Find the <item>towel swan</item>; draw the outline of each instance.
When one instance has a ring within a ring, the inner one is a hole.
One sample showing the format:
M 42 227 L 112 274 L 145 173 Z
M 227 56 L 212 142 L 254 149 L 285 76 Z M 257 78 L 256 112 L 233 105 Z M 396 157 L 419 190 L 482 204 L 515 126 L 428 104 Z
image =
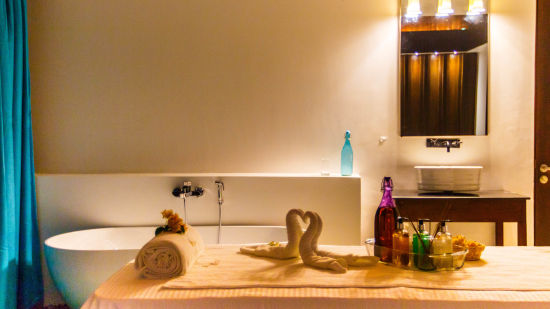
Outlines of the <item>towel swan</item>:
M 379 258 L 374 256 L 361 256 L 353 254 L 339 254 L 328 251 L 318 249 L 318 239 L 321 234 L 323 226 L 323 221 L 319 214 L 315 212 L 311 212 L 316 218 L 317 225 L 316 234 L 312 241 L 311 247 L 315 252 L 318 256 L 322 256 L 329 257 L 337 259 L 344 259 L 347 265 L 351 266 L 362 267 L 375 265 L 379 260 Z
M 289 259 L 298 257 L 300 253 L 298 247 L 303 234 L 302 228 L 300 224 L 299 219 L 305 220 L 304 211 L 300 209 L 291 209 L 286 216 L 286 222 L 288 242 L 286 245 L 272 246 L 267 244 L 263 245 L 251 246 L 239 248 L 241 253 L 263 257 L 266 257 L 278 259 Z
M 346 273 L 347 264 L 344 258 L 335 258 L 317 255 L 316 249 L 317 245 L 317 241 L 320 234 L 319 227 L 319 218 L 316 213 L 309 211 L 305 213 L 305 217 L 309 219 L 309 225 L 306 231 L 301 238 L 299 246 L 299 252 L 304 264 L 317 268 L 325 269 L 329 269 L 339 273 Z

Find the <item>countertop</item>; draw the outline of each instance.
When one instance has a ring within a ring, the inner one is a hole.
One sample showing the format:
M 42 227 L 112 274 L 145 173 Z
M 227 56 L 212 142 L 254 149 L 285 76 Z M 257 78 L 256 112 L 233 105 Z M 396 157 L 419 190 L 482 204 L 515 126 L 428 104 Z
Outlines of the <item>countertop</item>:
M 394 199 L 479 199 L 522 199 L 526 200 L 530 199 L 530 197 L 507 191 L 501 190 L 479 191 L 475 191 L 461 192 L 456 195 L 442 193 L 438 194 L 431 193 L 427 193 L 423 191 L 413 190 L 395 190 L 392 195 Z

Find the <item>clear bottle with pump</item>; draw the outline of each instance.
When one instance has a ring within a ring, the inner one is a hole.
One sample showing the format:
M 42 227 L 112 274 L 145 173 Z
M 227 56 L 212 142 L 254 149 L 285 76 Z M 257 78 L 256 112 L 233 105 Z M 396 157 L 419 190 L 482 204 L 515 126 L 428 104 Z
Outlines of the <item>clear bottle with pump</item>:
M 349 130 L 347 130 L 345 134 L 345 142 L 341 152 L 341 175 L 344 176 L 351 176 L 353 173 L 353 153 L 350 141 L 351 134 Z
M 433 241 L 432 246 L 432 252 L 434 255 L 434 263 L 437 269 L 446 270 L 453 270 L 453 259 L 452 255 L 453 251 L 452 242 L 452 235 L 448 231 L 446 221 L 442 221 L 440 224 L 440 231 L 436 235 Z
M 422 270 L 431 270 L 436 269 L 429 255 L 430 253 L 430 246 L 432 237 L 429 233 L 425 228 L 424 221 L 427 221 L 427 219 L 419 219 L 418 228 L 418 235 L 413 233 L 412 243 L 413 247 L 414 259 L 414 265 L 418 268 Z
M 383 196 L 375 215 L 375 220 L 374 225 L 375 229 L 374 233 L 375 235 L 375 248 L 374 246 L 375 255 L 379 257 L 382 262 L 392 263 L 393 238 L 392 237 L 396 227 L 397 217 L 397 212 L 395 202 L 392 197 L 393 183 L 390 177 L 384 177 L 382 184 Z
M 409 235 L 408 231 L 404 227 L 403 218 L 398 216 L 398 222 L 397 227 L 393 235 L 392 243 L 393 247 L 392 256 L 393 263 L 398 266 L 403 266 L 405 267 L 409 265 Z

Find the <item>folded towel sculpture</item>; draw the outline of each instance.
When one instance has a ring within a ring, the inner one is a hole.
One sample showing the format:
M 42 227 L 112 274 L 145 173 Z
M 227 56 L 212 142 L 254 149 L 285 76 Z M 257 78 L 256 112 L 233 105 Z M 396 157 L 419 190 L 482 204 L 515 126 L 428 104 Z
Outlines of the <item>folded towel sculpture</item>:
M 317 241 L 320 234 L 318 227 L 319 222 L 315 213 L 309 211 L 305 213 L 305 217 L 309 219 L 309 225 L 306 231 L 300 240 L 299 249 L 300 255 L 304 263 L 305 264 L 316 268 L 329 269 L 339 273 L 345 273 L 347 270 L 347 262 L 342 258 L 335 258 L 322 256 L 318 255 L 316 251 Z
M 375 265 L 380 258 L 372 256 L 362 256 L 351 254 L 340 254 L 318 249 L 318 240 L 322 232 L 323 224 L 321 217 L 315 212 L 310 211 L 306 212 L 300 209 L 292 209 L 287 213 L 286 220 L 288 240 L 288 245 L 274 245 L 268 244 L 253 246 L 249 246 L 240 248 L 241 253 L 264 257 L 279 259 L 288 259 L 300 256 L 305 264 L 316 268 L 333 270 L 338 273 L 346 273 L 348 266 L 362 267 Z M 305 222 L 310 221 L 307 230 L 303 234 L 299 219 Z
M 315 217 L 316 222 L 316 234 L 312 241 L 311 246 L 312 250 L 319 256 L 329 257 L 337 259 L 344 259 L 347 265 L 350 266 L 362 267 L 375 265 L 379 260 L 379 258 L 375 256 L 361 256 L 353 254 L 339 254 L 328 251 L 320 250 L 318 248 L 318 239 L 321 234 L 323 226 L 323 221 L 319 214 L 315 212 L 307 212 L 312 214 L 308 215 L 309 217 Z M 310 218 L 310 222 L 313 220 Z
M 135 267 L 143 277 L 150 279 L 163 279 L 175 277 L 185 274 L 204 250 L 204 244 L 200 235 L 195 229 L 186 224 L 185 233 L 181 234 L 172 232 L 163 232 L 149 241 L 138 253 L 135 262 Z
M 253 246 L 249 246 L 240 248 L 241 253 L 264 257 L 268 257 L 278 259 L 289 259 L 298 257 L 300 253 L 298 248 L 300 240 L 303 234 L 302 228 L 298 219 L 304 220 L 304 211 L 300 209 L 291 209 L 286 216 L 286 222 L 288 242 L 286 245 L 277 245 L 279 244 L 272 245 L 268 244 Z

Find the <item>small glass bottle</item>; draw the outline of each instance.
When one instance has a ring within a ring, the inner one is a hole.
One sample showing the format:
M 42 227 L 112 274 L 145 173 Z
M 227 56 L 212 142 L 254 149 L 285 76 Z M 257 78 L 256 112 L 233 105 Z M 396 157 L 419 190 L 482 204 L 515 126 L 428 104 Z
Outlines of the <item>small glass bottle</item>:
M 345 142 L 341 152 L 341 175 L 344 176 L 351 176 L 353 173 L 353 152 L 350 141 L 351 134 L 349 130 L 347 130 L 345 134 Z
M 395 202 L 392 197 L 393 183 L 390 177 L 384 177 L 382 185 L 382 190 L 384 191 L 382 199 L 376 212 L 374 225 L 375 229 L 374 233 L 375 235 L 375 255 L 379 257 L 382 262 L 392 263 L 392 253 L 393 245 L 392 236 L 396 227 L 397 215 L 397 211 L 395 206 Z
M 397 228 L 393 234 L 393 238 L 392 242 L 393 244 L 393 248 L 392 255 L 393 263 L 398 266 L 402 266 L 406 267 L 409 263 L 409 235 L 408 230 L 404 229 L 403 220 L 404 218 L 398 216 L 398 223 Z
M 432 252 L 434 255 L 434 263 L 437 269 L 446 270 L 453 270 L 453 259 L 452 255 L 453 251 L 452 242 L 452 235 L 448 231 L 445 220 L 440 223 L 440 231 L 436 235 L 433 241 L 432 248 Z
M 412 241 L 414 257 L 414 265 L 418 268 L 422 270 L 431 270 L 436 269 L 429 255 L 430 251 L 431 236 L 428 231 L 426 231 L 424 223 L 428 219 L 419 219 L 418 228 L 418 235 L 413 233 L 413 239 Z

